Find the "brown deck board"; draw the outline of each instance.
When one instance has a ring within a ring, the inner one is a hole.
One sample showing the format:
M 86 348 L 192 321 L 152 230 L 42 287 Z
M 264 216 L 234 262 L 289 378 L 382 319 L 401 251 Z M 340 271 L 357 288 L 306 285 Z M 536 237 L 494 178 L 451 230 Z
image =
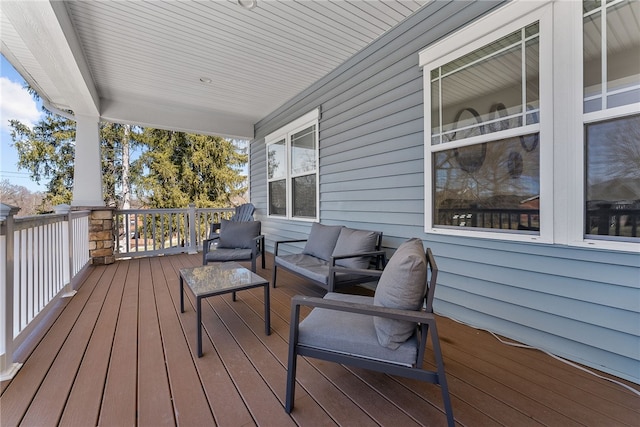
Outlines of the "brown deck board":
M 138 381 L 138 424 L 159 426 L 175 424 L 172 400 L 159 323 L 150 263 L 148 258 L 140 261 L 139 310 Z
M 72 388 L 67 401 L 64 413 L 60 421 L 60 425 L 96 425 L 102 400 L 103 389 L 100 385 L 106 377 L 117 319 L 128 268 L 128 264 L 121 264 L 118 268 L 109 288 L 95 328 L 91 336 L 87 350 L 83 358 Z
M 199 373 L 204 393 L 207 397 L 217 425 L 249 425 L 253 423 L 251 415 L 244 403 L 242 397 L 238 392 L 231 377 L 219 355 L 213 351 L 201 358 L 194 357 L 195 363 Z M 193 300 L 189 298 L 188 291 L 185 291 L 185 313 L 181 313 L 182 323 L 191 353 L 196 355 L 196 315 Z M 186 267 L 190 267 L 198 265 L 187 262 L 187 258 L 172 257 L 171 262 L 176 277 L 174 287 L 169 286 L 169 290 L 173 296 L 174 302 L 179 309 L 178 269 Z
M 57 354 L 82 310 L 88 298 L 105 270 L 104 268 L 95 268 L 83 285 L 84 289 L 83 293 L 71 299 L 63 311 L 36 348 L 21 361 L 28 365 L 23 367 L 9 384 L 5 385 L 0 401 L 1 408 L 0 413 L 0 425 L 9 426 L 19 424 L 48 372 Z
M 36 425 L 40 423 L 48 425 L 56 424 L 59 420 L 85 352 L 105 301 L 114 270 L 109 269 L 102 277 L 90 297 L 55 359 L 48 374 L 44 379 L 22 421 L 26 425 Z
M 178 315 L 179 307 L 174 306 L 167 288 L 167 279 L 158 258 L 151 258 L 151 264 L 158 309 L 158 315 L 163 338 L 163 343 L 175 411 L 177 425 L 213 425 L 214 419 L 206 398 L 201 391 L 200 382 L 191 352 L 186 344 L 187 339 L 184 335 Z M 175 285 L 175 281 L 171 274 L 170 281 Z M 198 392 L 193 392 L 195 388 Z
M 99 424 L 107 426 L 124 425 L 134 425 L 136 421 L 137 367 L 138 337 L 138 284 L 140 272 L 140 264 L 138 259 L 127 262 L 128 272 L 119 309 L 119 316 L 114 335 L 113 346 L 111 350 L 109 367 L 106 377 L 99 416 Z
M 38 343 L 22 354 L 24 365 L 12 381 L 2 383 L 0 405 L 2 427 L 18 425 L 84 425 L 133 426 L 137 425 L 228 426 L 262 425 L 267 426 L 446 425 L 439 386 L 306 358 L 299 357 L 295 409 L 289 416 L 284 410 L 285 387 L 291 296 L 298 294 L 322 296 L 324 290 L 286 272 L 279 272 L 278 288 L 271 290 L 271 336 L 264 334 L 263 288 L 240 291 L 236 302 L 228 295 L 207 298 L 203 306 L 203 358 L 196 357 L 196 332 L 194 298 L 187 289 L 184 314 L 179 312 L 178 269 L 201 265 L 201 255 L 180 255 L 119 261 L 113 265 L 91 267 L 76 297 L 64 301 L 46 333 L 38 335 Z M 444 318 L 437 318 L 456 421 L 459 425 L 550 426 L 593 425 L 640 426 L 640 397 L 627 390 L 562 363 L 541 352 L 506 346 L 489 334 Z M 267 255 L 268 268 L 257 273 L 271 281 L 272 255 Z M 426 366 L 433 366 L 430 350 L 424 358 Z M 345 291 L 368 293 L 359 287 Z M 310 310 L 305 307 L 300 315 L 306 316 Z

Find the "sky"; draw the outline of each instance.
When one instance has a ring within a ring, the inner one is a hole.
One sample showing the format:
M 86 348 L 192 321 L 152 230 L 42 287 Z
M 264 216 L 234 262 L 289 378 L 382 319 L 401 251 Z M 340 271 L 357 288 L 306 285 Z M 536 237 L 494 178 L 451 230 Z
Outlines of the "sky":
M 18 120 L 31 127 L 41 119 L 44 115 L 40 101 L 36 102 L 24 87 L 26 83 L 22 77 L 4 57 L 0 54 L 0 137 L 1 141 L 0 148 L 0 180 L 8 180 L 10 184 L 22 186 L 33 192 L 40 191 L 46 191 L 45 185 L 32 181 L 28 172 L 24 169 L 20 170 L 17 166 L 18 158 L 17 152 L 13 145 L 10 133 L 9 120 L 13 119 Z M 242 174 L 248 175 L 248 165 L 244 166 Z M 136 157 L 134 152 L 131 157 Z
M 8 180 L 10 184 L 23 186 L 32 191 L 45 191 L 44 185 L 40 185 L 32 181 L 27 170 L 19 170 L 17 166 L 18 159 L 17 152 L 13 146 L 10 133 L 9 120 L 13 119 L 18 120 L 27 125 L 31 126 L 37 122 L 43 115 L 41 107 L 24 88 L 26 82 L 4 57 L 0 55 L 1 60 L 0 67 L 0 137 L 1 141 L 0 150 L 0 180 Z

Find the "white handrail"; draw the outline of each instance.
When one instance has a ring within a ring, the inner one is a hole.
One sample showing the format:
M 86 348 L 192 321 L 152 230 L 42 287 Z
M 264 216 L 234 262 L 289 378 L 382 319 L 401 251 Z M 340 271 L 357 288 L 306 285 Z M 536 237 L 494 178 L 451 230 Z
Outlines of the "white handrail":
M 90 262 L 89 223 L 90 211 L 72 211 L 68 205 L 57 206 L 55 214 L 20 217 L 15 217 L 20 208 L 0 204 L 0 309 L 0 380 L 10 379 L 21 366 L 13 361 L 14 351 L 35 328 L 53 305 L 54 300 L 75 294 L 74 281 Z M 193 204 L 184 209 L 139 209 L 115 211 L 113 221 L 115 239 L 114 254 L 116 258 L 136 256 L 148 256 L 184 252 L 195 253 L 209 236 L 211 223 L 217 223 L 232 216 L 235 208 L 206 208 L 196 209 Z
M 0 378 L 5 379 L 11 378 L 17 369 L 13 359 L 13 352 L 46 314 L 54 300 L 73 291 L 74 278 L 89 264 L 89 211 L 70 212 L 68 207 L 53 214 L 24 217 L 14 217 L 19 209 L 11 206 L 0 204 L 0 305 L 2 311 L 0 333 Z
M 196 253 L 202 245 L 202 241 L 208 237 L 211 223 L 218 223 L 223 219 L 228 219 L 235 212 L 234 208 L 196 208 L 191 204 L 188 208 L 172 209 L 138 209 L 118 210 L 114 212 L 114 221 L 115 241 L 114 254 L 117 259 L 128 257 L 151 256 L 178 253 Z

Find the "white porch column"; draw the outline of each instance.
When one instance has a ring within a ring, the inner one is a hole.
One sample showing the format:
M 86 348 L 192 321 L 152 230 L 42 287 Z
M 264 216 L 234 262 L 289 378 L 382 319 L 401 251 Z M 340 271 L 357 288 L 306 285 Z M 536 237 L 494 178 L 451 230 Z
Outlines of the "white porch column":
M 102 174 L 100 144 L 99 127 L 99 118 L 86 116 L 76 115 L 77 124 L 76 129 L 75 163 L 74 168 L 74 182 L 72 206 L 93 207 L 104 206 L 102 187 Z

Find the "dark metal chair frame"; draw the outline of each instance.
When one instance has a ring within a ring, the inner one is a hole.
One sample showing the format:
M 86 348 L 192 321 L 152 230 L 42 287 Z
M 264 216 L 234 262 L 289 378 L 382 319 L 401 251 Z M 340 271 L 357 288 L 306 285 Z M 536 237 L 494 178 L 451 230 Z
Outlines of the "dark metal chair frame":
M 365 252 L 354 254 L 347 254 L 336 256 L 332 256 L 328 262 L 329 266 L 328 280 L 326 284 L 308 277 L 304 277 L 313 283 L 326 289 L 330 292 L 334 292 L 338 286 L 344 287 L 359 284 L 375 281 L 374 277 L 379 276 L 380 270 L 375 270 L 383 268 L 386 263 L 386 252 L 381 250 L 383 233 L 381 232 L 376 232 L 377 236 L 376 239 L 375 250 L 370 252 Z M 372 262 L 375 269 L 352 269 L 336 265 L 337 260 L 359 257 L 368 256 L 372 258 Z M 277 258 L 280 245 L 296 243 L 303 243 L 308 241 L 308 239 L 296 239 L 292 240 L 286 240 L 276 241 L 274 247 L 274 261 L 272 277 L 272 286 L 276 288 L 277 271 L 279 268 L 294 274 L 298 275 L 299 273 L 290 270 L 284 266 L 277 264 L 276 256 Z M 338 273 L 347 273 L 358 274 L 347 280 L 340 280 Z
M 264 235 L 260 235 L 254 238 L 254 243 L 251 249 L 251 256 L 250 258 L 234 260 L 235 261 L 251 261 L 252 265 L 251 270 L 252 272 L 256 273 L 256 261 L 258 256 L 261 256 L 261 265 L 262 269 L 265 269 L 265 254 Z M 219 236 L 212 239 L 208 239 L 204 241 L 203 250 L 203 265 L 207 265 L 210 262 L 215 262 L 217 261 L 207 261 L 207 255 L 210 251 L 210 244 L 214 241 L 219 239 Z M 222 250 L 225 248 L 215 249 L 218 250 Z
M 292 298 L 285 411 L 289 413 L 293 410 L 295 394 L 295 384 L 297 356 L 305 356 L 358 367 L 389 374 L 411 378 L 440 385 L 448 426 L 454 426 L 453 412 L 446 379 L 443 360 L 436 325 L 436 320 L 432 309 L 437 277 L 437 266 L 431 250 L 427 248 L 426 252 L 428 265 L 431 273 L 427 283 L 428 287 L 423 308 L 419 311 L 394 309 L 371 305 L 325 299 L 316 297 L 295 296 Z M 410 367 L 399 365 L 394 363 L 370 359 L 365 355 L 346 354 L 307 345 L 302 345 L 298 341 L 301 306 L 305 306 L 350 312 L 373 316 L 416 322 L 419 341 L 416 364 Z M 429 331 L 431 331 L 431 338 L 437 369 L 433 371 L 423 369 L 423 361 Z

